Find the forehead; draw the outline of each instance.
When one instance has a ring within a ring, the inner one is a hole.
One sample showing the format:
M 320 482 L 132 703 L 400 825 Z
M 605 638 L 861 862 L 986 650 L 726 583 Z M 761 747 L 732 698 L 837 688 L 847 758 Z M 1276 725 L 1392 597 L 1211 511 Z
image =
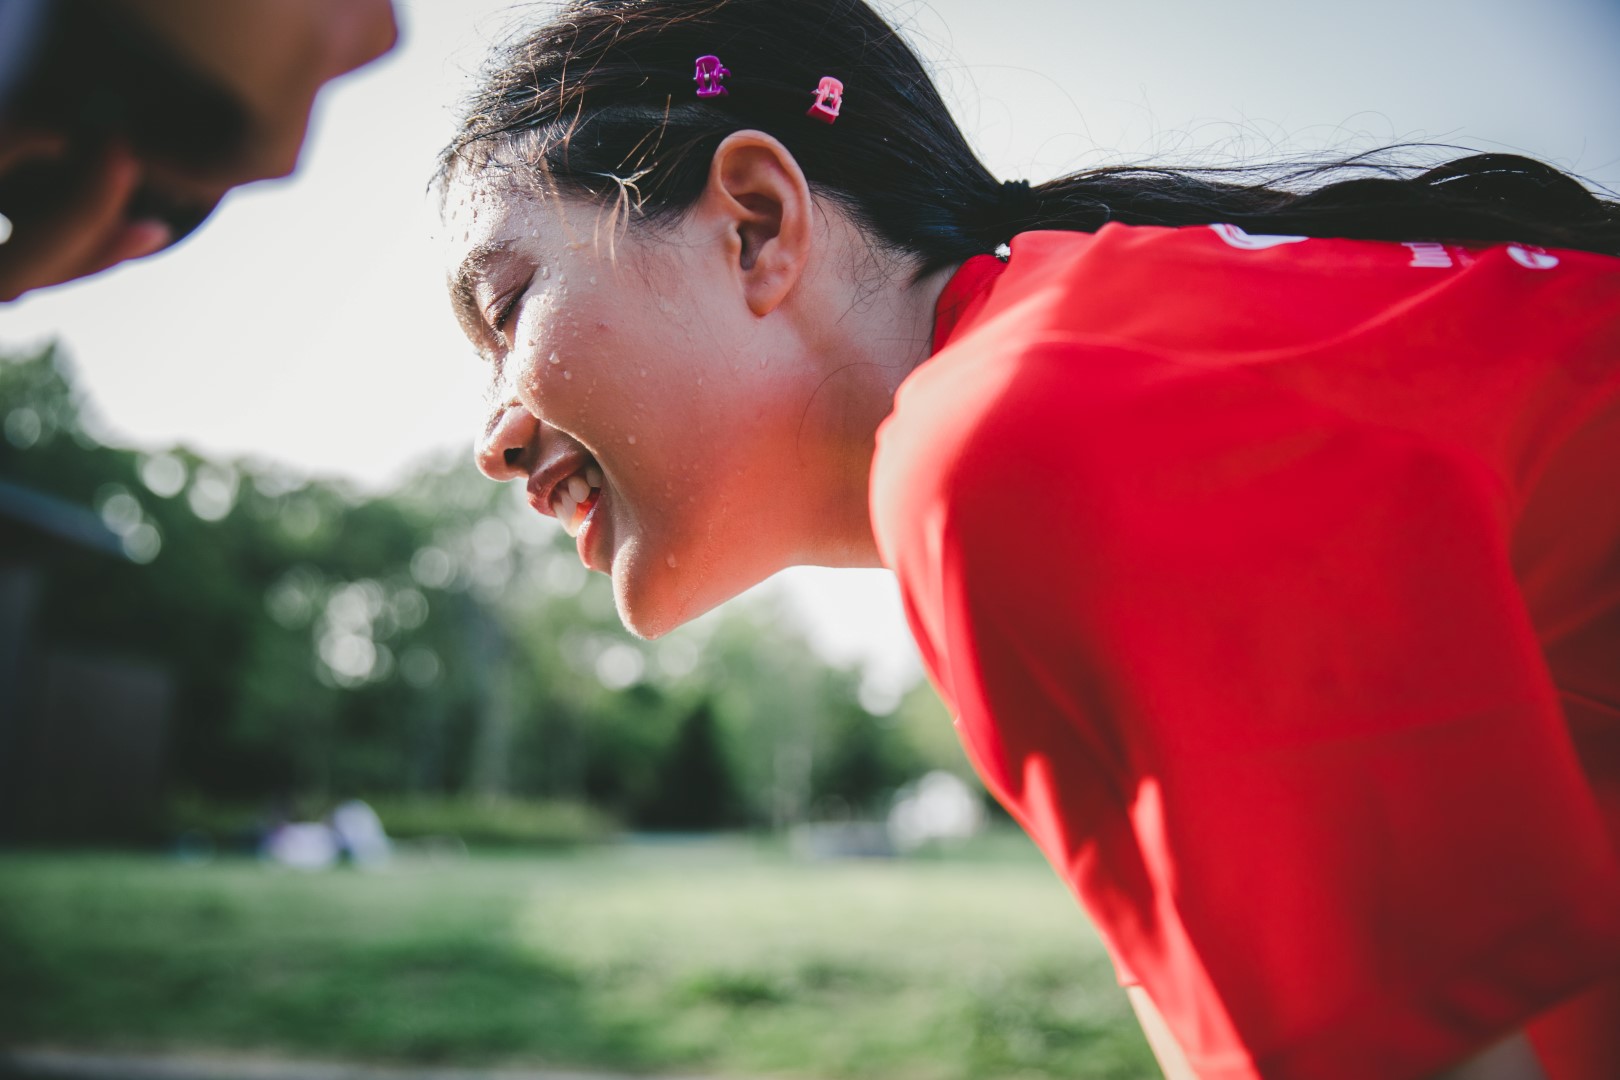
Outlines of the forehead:
M 446 266 L 451 284 L 470 279 L 464 271 L 478 271 L 500 262 L 503 253 L 518 249 L 534 257 L 554 260 L 563 256 L 591 255 L 601 249 L 610 254 L 623 243 L 623 230 L 593 202 L 575 199 L 499 170 L 484 170 L 479 173 L 455 176 L 446 186 L 441 216 L 441 265 Z
M 489 175 L 489 170 L 458 172 L 446 185 L 441 216 L 442 258 L 452 273 L 475 251 L 488 249 L 516 238 L 519 225 L 523 236 L 538 228 L 538 222 L 531 224 L 529 219 L 537 216 L 542 202 L 548 202 L 538 190 L 527 190 L 509 178 Z

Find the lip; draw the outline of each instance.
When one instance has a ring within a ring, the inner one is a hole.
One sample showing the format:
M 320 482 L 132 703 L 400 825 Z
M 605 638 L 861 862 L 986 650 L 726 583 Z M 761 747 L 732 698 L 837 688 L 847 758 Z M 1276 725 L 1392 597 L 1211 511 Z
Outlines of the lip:
M 610 573 L 611 560 L 600 557 L 598 549 L 601 545 L 599 537 L 605 527 L 603 505 L 610 497 L 605 483 L 598 491 L 595 503 L 582 521 L 576 537 L 576 547 L 582 564 L 589 570 Z
M 559 488 L 568 478 L 581 470 L 593 458 L 581 448 L 566 453 L 550 461 L 532 473 L 526 486 L 528 500 L 532 508 L 544 516 L 554 516 L 551 509 Z

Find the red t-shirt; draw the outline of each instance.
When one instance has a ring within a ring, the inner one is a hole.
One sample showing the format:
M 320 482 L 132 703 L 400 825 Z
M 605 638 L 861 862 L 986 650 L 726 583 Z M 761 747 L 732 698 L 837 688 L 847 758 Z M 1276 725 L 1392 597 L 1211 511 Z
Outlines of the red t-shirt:
M 1250 236 L 1229 226 L 1170 229 L 1108 225 L 1096 234 L 1028 233 L 1012 241 L 1010 263 L 971 259 L 942 295 L 934 355 L 905 381 L 877 440 L 871 511 L 883 561 L 897 573 L 920 651 L 985 782 L 1026 828 L 1094 917 L 1124 981 L 1146 988 L 1202 1078 L 1394 1079 L 1428 1076 L 1581 992 L 1586 1014 L 1536 1035 L 1559 1076 L 1620 1076 L 1620 372 L 1620 260 L 1578 252 Z

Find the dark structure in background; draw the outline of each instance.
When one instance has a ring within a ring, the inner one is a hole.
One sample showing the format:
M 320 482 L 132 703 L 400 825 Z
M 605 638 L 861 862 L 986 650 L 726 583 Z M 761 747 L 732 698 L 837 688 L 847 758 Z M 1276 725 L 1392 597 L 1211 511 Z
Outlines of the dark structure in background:
M 47 601 L 52 581 L 126 558 L 118 539 L 91 511 L 18 485 L 0 481 L 0 842 L 127 841 L 150 837 L 159 818 L 165 740 L 172 694 L 170 677 L 160 667 L 137 660 L 74 647 L 39 634 L 40 606 Z

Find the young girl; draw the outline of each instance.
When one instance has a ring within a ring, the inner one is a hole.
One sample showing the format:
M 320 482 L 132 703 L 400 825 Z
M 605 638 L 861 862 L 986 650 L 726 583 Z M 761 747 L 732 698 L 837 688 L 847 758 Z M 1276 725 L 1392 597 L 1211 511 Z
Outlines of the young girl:
M 1474 156 L 1434 168 L 1321 170 L 1267 186 L 1251 175 L 1100 169 L 1039 186 L 996 180 L 975 159 L 912 51 L 861 0 L 579 0 L 498 57 L 441 163 L 458 315 L 499 389 L 478 457 L 491 477 L 525 481 L 535 510 L 560 519 L 589 567 L 610 574 L 625 625 L 656 637 L 789 565 L 885 565 L 898 575 L 918 645 L 982 777 L 1036 840 L 1097 922 L 1169 1075 L 1240 1078 L 1620 1077 L 1620 260 L 1620 210 L 1549 167 L 1513 156 Z

